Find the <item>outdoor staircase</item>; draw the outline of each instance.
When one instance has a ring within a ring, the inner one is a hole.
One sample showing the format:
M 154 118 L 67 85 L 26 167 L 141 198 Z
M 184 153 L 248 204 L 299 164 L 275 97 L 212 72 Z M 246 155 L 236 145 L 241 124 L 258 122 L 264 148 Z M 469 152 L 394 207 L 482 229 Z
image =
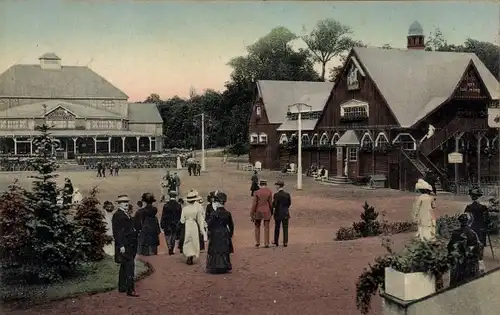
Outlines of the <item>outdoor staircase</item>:
M 419 159 L 417 151 L 406 151 L 402 149 L 401 151 L 404 157 L 410 161 L 421 174 L 422 176 L 426 176 L 425 175 L 429 169 L 423 162 Z
M 334 177 L 329 177 L 326 179 L 320 180 L 322 179 L 317 179 L 317 181 L 323 184 L 328 185 L 345 185 L 352 184 L 352 182 L 345 176 L 332 176 Z

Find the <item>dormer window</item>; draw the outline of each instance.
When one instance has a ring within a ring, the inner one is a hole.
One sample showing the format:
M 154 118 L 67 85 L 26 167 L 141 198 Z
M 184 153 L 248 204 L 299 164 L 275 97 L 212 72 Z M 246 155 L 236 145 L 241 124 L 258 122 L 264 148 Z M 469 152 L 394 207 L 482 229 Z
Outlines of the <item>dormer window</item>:
M 259 137 L 257 133 L 252 133 L 250 136 L 250 143 L 253 144 L 258 143 L 259 139 Z
M 368 103 L 353 99 L 347 102 L 346 102 L 340 106 L 340 112 L 341 120 L 346 121 L 359 121 L 367 119 L 369 116 L 369 107 Z
M 268 140 L 268 138 L 266 134 L 265 133 L 261 133 L 259 136 L 259 143 L 263 144 L 267 144 Z

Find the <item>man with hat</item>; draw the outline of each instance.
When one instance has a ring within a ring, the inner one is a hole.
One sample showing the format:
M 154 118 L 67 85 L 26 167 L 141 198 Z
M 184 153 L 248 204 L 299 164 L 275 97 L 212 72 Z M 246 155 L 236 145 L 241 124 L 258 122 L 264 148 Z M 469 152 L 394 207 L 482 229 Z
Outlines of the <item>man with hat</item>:
M 284 191 L 284 183 L 282 180 L 278 180 L 275 184 L 278 190 L 273 196 L 272 213 L 274 217 L 275 222 L 274 237 L 274 244 L 279 247 L 279 237 L 281 225 L 283 228 L 283 246 L 287 248 L 288 240 L 288 225 L 290 217 L 289 209 L 291 205 L 291 197 L 289 193 Z
M 161 218 L 160 222 L 160 226 L 164 233 L 169 253 L 169 255 L 174 255 L 175 242 L 177 237 L 181 215 L 182 211 L 182 207 L 177 200 L 177 191 L 169 191 L 169 200 L 164 204 Z
M 474 188 L 469 191 L 469 194 L 473 202 L 466 206 L 464 213 L 469 213 L 472 217 L 472 222 L 470 228 L 478 235 L 479 239 L 482 244 L 483 248 L 486 246 L 487 235 L 488 231 L 488 220 L 489 216 L 488 211 L 488 207 L 482 204 L 477 200 L 483 195 L 482 192 L 479 188 Z M 484 263 L 481 259 L 480 265 L 480 269 L 484 271 Z
M 129 199 L 128 195 L 120 195 L 116 201 L 118 205 L 118 210 L 113 214 L 112 221 L 112 225 L 113 237 L 115 241 L 115 262 L 120 264 L 118 289 L 129 296 L 136 297 L 138 296 L 135 291 L 135 257 L 137 253 L 138 239 L 137 232 L 134 225 L 134 221 L 128 213 L 130 199 Z
M 264 221 L 264 243 L 266 248 L 270 247 L 269 246 L 270 240 L 269 241 L 270 235 L 269 225 L 272 214 L 272 201 L 273 195 L 271 190 L 267 186 L 267 180 L 261 179 L 260 182 L 260 188 L 255 192 L 250 214 L 251 219 L 255 226 L 254 229 L 256 247 L 260 247 L 260 229 L 262 221 Z

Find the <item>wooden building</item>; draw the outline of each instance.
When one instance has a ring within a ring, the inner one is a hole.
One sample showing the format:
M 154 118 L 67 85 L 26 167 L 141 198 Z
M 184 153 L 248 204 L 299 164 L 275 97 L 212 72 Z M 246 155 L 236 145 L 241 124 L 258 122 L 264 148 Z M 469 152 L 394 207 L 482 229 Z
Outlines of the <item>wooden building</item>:
M 262 163 L 262 168 L 273 169 L 280 169 L 280 143 L 284 144 L 288 142 L 288 138 L 285 133 L 295 133 L 297 129 L 297 115 L 287 115 L 288 111 L 288 106 L 298 103 L 305 103 L 311 106 L 310 112 L 303 114 L 302 125 L 302 129 L 313 131 L 321 113 L 332 90 L 333 86 L 332 82 L 281 81 L 280 81 L 261 80 L 256 83 L 255 100 L 249 124 L 250 163 L 254 164 L 258 161 Z M 288 159 L 288 156 L 284 157 L 281 153 L 281 159 Z
M 163 120 L 155 104 L 137 103 L 129 103 L 127 95 L 102 77 L 87 67 L 62 65 L 59 57 L 53 53 L 47 53 L 39 58 L 40 64 L 15 64 L 0 75 L 0 152 L 7 154 L 32 154 L 34 149 L 32 142 L 33 136 L 39 133 L 34 127 L 47 122 L 52 128 L 51 132 L 60 142 L 60 149 L 66 158 L 72 158 L 81 153 L 114 153 L 160 151 L 163 145 L 162 130 Z
M 303 169 L 309 167 L 305 162 L 323 164 L 329 169 L 329 175 L 352 180 L 359 180 L 371 175 L 385 175 L 388 186 L 395 189 L 413 189 L 416 180 L 428 170 L 436 172 L 445 185 L 454 180 L 455 166 L 448 163 L 448 153 L 459 152 L 463 154 L 463 162 L 456 167 L 460 180 L 465 182 L 496 181 L 499 173 L 498 152 L 499 140 L 495 130 L 488 128 L 487 108 L 497 104 L 499 99 L 498 82 L 475 54 L 465 53 L 425 51 L 423 28 L 416 22 L 411 25 L 407 40 L 407 50 L 372 48 L 356 48 L 352 49 L 335 84 L 325 107 L 313 131 L 303 135 Z M 278 138 L 290 138 L 293 132 L 279 134 Z M 433 135 L 427 139 L 426 135 L 431 128 Z

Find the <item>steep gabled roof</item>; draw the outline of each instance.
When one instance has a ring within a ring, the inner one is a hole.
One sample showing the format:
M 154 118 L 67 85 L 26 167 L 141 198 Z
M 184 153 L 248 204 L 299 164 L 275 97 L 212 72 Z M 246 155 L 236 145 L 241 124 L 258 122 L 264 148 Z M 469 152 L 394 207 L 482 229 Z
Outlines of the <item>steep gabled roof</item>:
M 498 82 L 476 55 L 471 53 L 443 52 L 436 52 L 417 50 L 394 50 L 378 48 L 357 47 L 353 50 L 378 88 L 399 123 L 403 127 L 411 127 L 441 105 L 451 97 L 468 66 L 472 63 L 476 68 L 490 95 L 493 99 L 499 99 L 500 95 Z
M 156 104 L 152 103 L 129 103 L 128 108 L 128 118 L 130 123 L 150 123 L 154 124 L 155 123 L 160 124 L 158 123 L 163 123 L 163 120 L 158 109 Z
M 260 80 L 257 83 L 257 87 L 264 104 L 268 119 L 270 123 L 283 123 L 286 119 L 286 115 L 288 110 L 288 106 L 297 103 L 305 103 L 312 106 L 312 111 L 322 111 L 332 90 L 334 82 L 318 82 L 296 81 L 282 81 Z
M 34 103 L 12 107 L 2 111 L 0 111 L 0 118 L 40 118 L 60 107 L 67 110 L 79 118 L 107 118 L 114 119 L 125 118 L 117 114 L 85 105 L 66 101 L 56 100 L 46 100 L 48 101 Z M 45 103 L 46 108 L 42 107 Z
M 74 98 L 101 99 L 128 99 L 127 95 L 102 77 L 87 67 L 83 66 L 63 66 L 59 69 L 43 69 L 38 65 L 14 65 L 0 75 L 0 97 L 25 98 L 49 98 L 70 99 Z

